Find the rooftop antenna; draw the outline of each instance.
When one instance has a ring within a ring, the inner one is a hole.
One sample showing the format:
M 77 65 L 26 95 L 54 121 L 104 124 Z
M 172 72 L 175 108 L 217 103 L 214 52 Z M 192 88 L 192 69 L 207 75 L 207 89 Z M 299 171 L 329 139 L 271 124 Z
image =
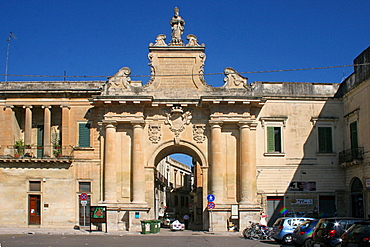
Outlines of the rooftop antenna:
M 5 78 L 5 82 L 7 82 L 8 72 L 8 62 L 10 50 L 10 44 L 12 39 L 17 39 L 17 37 L 13 34 L 15 33 L 10 32 L 9 35 L 8 39 L 6 40 L 8 43 L 7 49 L 6 60 L 6 65 Z

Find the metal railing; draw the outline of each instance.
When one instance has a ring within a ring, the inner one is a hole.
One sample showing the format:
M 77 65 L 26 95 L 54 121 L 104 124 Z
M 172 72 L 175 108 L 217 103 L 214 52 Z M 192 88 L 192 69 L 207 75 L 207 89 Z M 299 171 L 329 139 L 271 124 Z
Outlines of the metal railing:
M 364 152 L 364 148 L 362 147 L 356 147 L 358 148 L 354 148 L 343 151 L 339 153 L 339 163 L 342 164 L 347 162 L 351 162 L 355 160 L 363 160 Z
M 58 145 L 48 146 L 41 146 L 25 145 L 23 146 L 9 146 L 7 147 L 8 151 L 7 154 L 8 152 L 7 158 L 24 159 L 72 159 L 73 155 L 72 154 L 73 150 L 71 146 L 62 146 Z

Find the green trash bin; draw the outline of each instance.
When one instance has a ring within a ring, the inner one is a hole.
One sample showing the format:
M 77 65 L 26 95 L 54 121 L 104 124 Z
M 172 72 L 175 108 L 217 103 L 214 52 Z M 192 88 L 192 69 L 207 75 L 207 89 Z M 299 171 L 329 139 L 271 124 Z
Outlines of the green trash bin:
M 151 220 L 151 228 L 150 226 L 151 230 L 151 233 L 159 233 L 160 231 L 160 220 Z
M 150 234 L 151 232 L 151 221 L 149 220 L 144 220 L 142 221 L 141 222 L 142 234 Z

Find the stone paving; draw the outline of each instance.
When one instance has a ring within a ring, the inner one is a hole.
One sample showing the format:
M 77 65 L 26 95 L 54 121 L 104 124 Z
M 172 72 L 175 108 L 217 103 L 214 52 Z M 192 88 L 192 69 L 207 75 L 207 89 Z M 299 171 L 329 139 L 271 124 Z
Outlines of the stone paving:
M 10 228 L 0 227 L 0 235 L 11 234 L 11 235 L 18 234 L 36 234 L 59 235 L 116 235 L 120 236 L 127 235 L 148 235 L 146 234 L 141 234 L 141 232 L 115 231 L 108 232 L 102 231 L 91 231 L 91 233 L 87 227 L 87 230 L 82 229 L 78 230 L 72 229 L 68 229 L 34 228 L 36 227 L 30 228 Z M 159 233 L 150 234 L 150 235 L 173 236 L 183 236 L 206 235 L 215 235 L 230 236 L 241 237 L 241 232 L 219 232 L 197 231 L 190 230 L 178 231 L 172 231 L 167 228 L 161 228 Z

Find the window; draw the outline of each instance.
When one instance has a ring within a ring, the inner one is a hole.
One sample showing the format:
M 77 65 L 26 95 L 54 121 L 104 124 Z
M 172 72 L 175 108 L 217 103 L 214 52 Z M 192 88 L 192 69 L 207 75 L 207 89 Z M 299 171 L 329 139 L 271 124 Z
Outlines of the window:
M 89 182 L 79 182 L 79 192 L 91 192 L 91 183 Z
M 29 181 L 29 191 L 41 191 L 41 182 L 39 181 Z
M 79 123 L 79 137 L 78 146 L 81 147 L 90 147 L 90 124 L 88 123 Z
M 332 128 L 330 127 L 318 127 L 318 137 L 319 141 L 318 143 L 319 147 L 318 149 L 319 153 L 331 153 L 333 152 L 332 143 Z
M 282 136 L 281 127 L 267 127 L 267 152 L 270 153 L 281 153 L 282 151 L 282 143 L 281 145 Z
M 284 149 L 284 129 L 286 128 L 288 117 L 284 116 L 280 116 L 278 117 L 262 117 L 260 118 L 261 124 L 264 129 L 265 139 L 265 151 L 264 155 L 267 156 L 277 156 L 281 157 L 285 156 Z
M 351 145 L 351 149 L 357 149 L 358 147 L 358 136 L 357 125 L 357 121 L 350 123 L 350 137 Z

